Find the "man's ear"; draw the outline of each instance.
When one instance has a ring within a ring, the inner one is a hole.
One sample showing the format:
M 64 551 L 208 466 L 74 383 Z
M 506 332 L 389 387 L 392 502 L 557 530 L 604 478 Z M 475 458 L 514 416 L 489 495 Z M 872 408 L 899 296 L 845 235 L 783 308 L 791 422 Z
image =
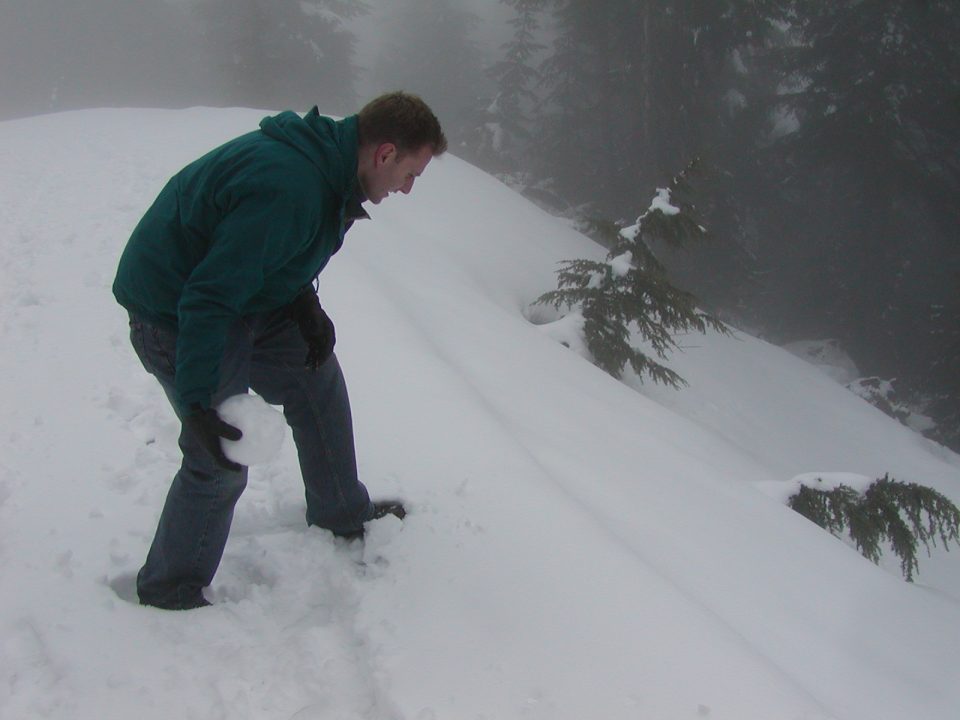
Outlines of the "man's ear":
M 397 150 L 396 146 L 392 143 L 384 143 L 379 146 L 375 152 L 375 164 L 378 168 L 383 165 L 392 157 L 396 154 Z

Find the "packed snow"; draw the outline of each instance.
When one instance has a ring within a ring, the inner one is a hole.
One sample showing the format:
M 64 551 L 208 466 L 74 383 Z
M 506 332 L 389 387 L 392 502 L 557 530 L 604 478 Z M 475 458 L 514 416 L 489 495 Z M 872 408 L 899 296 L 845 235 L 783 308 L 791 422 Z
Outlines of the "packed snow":
M 801 487 L 827 492 L 838 489 L 843 486 L 860 493 L 865 492 L 878 478 L 847 472 L 812 472 L 798 474 L 789 483 L 773 482 L 758 486 L 762 491 L 784 503 L 788 502 L 789 498 L 800 491 Z
M 635 224 L 622 228 L 619 234 L 624 238 L 630 241 L 634 240 L 641 230 L 643 220 L 651 213 L 658 211 L 667 216 L 672 216 L 680 213 L 680 209 L 672 204 L 671 197 L 671 192 L 669 188 L 657 188 L 656 192 L 647 211 L 637 219 Z M 704 229 L 701 225 L 699 230 L 704 231 Z
M 651 212 L 658 210 L 664 214 L 669 216 L 679 214 L 680 209 L 672 204 L 671 199 L 671 191 L 667 188 L 657 188 L 657 194 L 652 201 L 649 210 Z
M 642 383 L 628 372 L 621 383 L 588 363 L 576 338 L 579 320 L 530 303 L 555 286 L 557 262 L 578 257 L 602 260 L 606 252 L 485 174 L 450 155 L 433 162 L 411 193 L 369 209 L 374 219 L 357 224 L 320 279 L 320 297 L 337 326 L 337 353 L 350 385 L 361 475 L 375 497 L 403 497 L 410 514 L 372 523 L 364 543 L 347 544 L 304 524 L 303 491 L 292 441 L 285 442 L 277 459 L 252 469 L 208 608 L 175 614 L 135 604 L 134 577 L 147 551 L 170 479 L 178 466 L 178 424 L 157 383 L 142 370 L 127 340 L 126 316 L 109 293 L 116 262 L 129 232 L 170 174 L 217 143 L 255 127 L 265 111 L 197 109 L 179 111 L 89 110 L 0 123 L 0 349 L 3 410 L 0 421 L 0 718 L 31 718 L 477 720 L 629 720 L 953 720 L 960 704 L 960 550 L 921 557 L 918 582 L 904 583 L 895 558 L 878 566 L 784 506 L 782 492 L 804 474 L 883 476 L 930 485 L 960 503 L 960 458 L 896 423 L 810 365 L 745 333 L 684 336 L 669 364 L 690 383 L 683 391 Z
M 609 260 L 609 266 L 614 277 L 623 277 L 627 275 L 633 267 L 632 253 L 628 251 Z

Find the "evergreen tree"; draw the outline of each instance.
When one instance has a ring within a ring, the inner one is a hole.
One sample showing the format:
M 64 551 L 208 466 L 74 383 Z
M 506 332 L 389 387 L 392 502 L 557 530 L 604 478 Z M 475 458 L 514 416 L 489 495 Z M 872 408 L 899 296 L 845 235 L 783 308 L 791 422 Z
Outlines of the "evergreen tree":
M 542 66 L 545 94 L 540 120 L 536 155 L 541 161 L 537 173 L 553 179 L 559 194 L 567 197 L 593 200 L 599 214 L 618 216 L 610 201 L 618 183 L 617 178 L 625 176 L 622 136 L 625 123 L 638 122 L 638 118 L 624 107 L 623 85 L 626 66 L 620 52 L 622 37 L 635 23 L 624 17 L 622 4 L 605 1 L 595 3 L 555 2 L 555 19 L 560 32 L 554 42 L 551 54 Z M 641 187 L 654 184 L 633 176 Z
M 503 57 L 486 71 L 496 84 L 496 94 L 492 104 L 487 108 L 481 150 L 481 158 L 485 165 L 501 172 L 518 170 L 525 164 L 523 158 L 529 148 L 531 137 L 531 114 L 539 101 L 534 89 L 540 80 L 540 74 L 534 66 L 534 58 L 546 47 L 539 42 L 540 15 L 548 0 L 500 0 L 503 4 L 514 10 L 515 15 L 509 22 L 514 31 L 511 39 L 502 45 Z
M 615 217 L 632 202 L 632 187 L 654 185 L 676 168 L 676 158 L 703 157 L 709 166 L 722 166 L 728 141 L 736 138 L 733 126 L 745 117 L 755 117 L 757 80 L 747 71 L 749 53 L 763 47 L 775 29 L 770 21 L 784 12 L 774 0 L 704 3 L 693 0 L 651 0 L 642 4 L 626 0 L 600 0 L 588 4 L 574 0 L 552 1 L 558 33 L 543 70 L 547 93 L 541 117 L 541 156 L 546 158 L 545 172 L 555 174 L 571 196 L 602 195 L 600 210 Z M 729 157 L 739 157 L 739 148 L 730 148 Z
M 753 0 L 708 3 L 666 0 L 637 3 L 624 0 L 601 0 L 595 3 L 554 0 L 553 4 L 558 33 L 543 71 L 547 98 L 540 111 L 536 151 L 538 175 L 552 179 L 558 191 L 576 204 L 587 202 L 596 214 L 621 218 L 633 202 L 633 188 L 660 184 L 676 166 L 677 158 L 702 157 L 701 215 L 710 227 L 714 241 L 691 252 L 675 253 L 657 248 L 671 272 L 714 306 L 743 307 L 755 272 L 758 230 L 751 203 L 752 193 L 767 189 L 757 168 L 756 150 L 775 85 L 770 68 L 762 62 L 773 38 L 781 33 L 772 21 L 787 13 L 779 0 Z
M 479 20 L 475 15 L 456 6 L 448 0 L 405 0 L 392 3 L 390 16 L 385 24 L 390 29 L 381 42 L 382 48 L 373 68 L 372 79 L 379 91 L 402 90 L 413 92 L 424 98 L 436 113 L 450 142 L 451 150 L 461 156 L 470 154 L 477 143 L 478 128 L 483 124 L 484 109 L 489 106 L 492 96 L 491 84 L 483 72 L 483 56 L 472 34 Z
M 781 118 L 790 119 L 789 131 L 773 137 L 763 156 L 766 185 L 774 190 L 763 204 L 770 209 L 761 222 L 769 243 L 759 251 L 778 279 L 768 305 L 772 315 L 787 319 L 792 336 L 816 332 L 840 338 L 867 373 L 898 378 L 915 387 L 925 382 L 937 360 L 949 351 L 945 332 L 928 308 L 948 306 L 953 292 L 951 277 L 957 271 L 956 228 L 960 223 L 960 124 L 955 100 L 960 94 L 960 10 L 954 2 L 901 0 L 826 3 L 798 0 L 793 3 L 795 42 L 782 50 L 783 73 L 791 80 L 780 85 Z
M 211 63 L 218 68 L 221 78 L 219 103 L 268 109 L 305 110 L 316 103 L 323 112 L 344 114 L 354 110 L 356 105 L 354 86 L 358 72 L 353 59 L 356 39 L 344 26 L 344 22 L 365 11 L 363 4 L 335 0 L 195 0 L 204 28 Z
M 639 378 L 648 375 L 655 381 L 679 388 L 686 382 L 675 372 L 630 343 L 635 332 L 650 346 L 655 356 L 664 360 L 676 346 L 675 333 L 693 330 L 703 333 L 710 327 L 724 333 L 725 327 L 711 316 L 697 310 L 695 296 L 672 285 L 663 266 L 651 250 L 649 243 L 655 240 L 677 246 L 704 235 L 705 229 L 693 218 L 693 206 L 683 198 L 687 189 L 686 170 L 672 180 L 669 188 L 659 189 L 650 206 L 631 227 L 622 228 L 613 223 L 594 221 L 591 226 L 612 246 L 605 262 L 582 260 L 565 261 L 559 272 L 559 288 L 540 297 L 537 303 L 578 308 L 583 317 L 583 336 L 596 365 L 618 379 L 628 363 Z
M 838 337 L 868 374 L 899 378 L 903 390 L 936 398 L 936 416 L 960 418 L 960 395 L 949 369 L 957 353 L 951 311 L 955 290 L 950 280 L 960 269 L 955 233 L 960 220 L 960 62 L 960 6 L 949 0 L 886 0 L 882 2 L 795 0 L 694 1 L 552 0 L 557 37 L 542 68 L 544 101 L 536 113 L 535 173 L 552 180 L 559 194 L 606 217 L 622 218 L 633 201 L 633 187 L 656 185 L 678 158 L 703 157 L 705 169 L 699 210 L 715 241 L 691 252 L 676 253 L 655 244 L 658 260 L 713 308 L 723 307 L 775 341 L 809 337 Z M 946 431 L 960 438 L 960 426 Z
M 927 398 L 924 409 L 938 425 L 928 436 L 960 453 L 960 270 L 954 276 L 952 298 L 943 305 L 936 304 L 931 307 L 931 324 L 936 327 L 935 344 L 942 350 L 931 364 L 929 374 L 925 381 L 918 384 L 918 391 Z

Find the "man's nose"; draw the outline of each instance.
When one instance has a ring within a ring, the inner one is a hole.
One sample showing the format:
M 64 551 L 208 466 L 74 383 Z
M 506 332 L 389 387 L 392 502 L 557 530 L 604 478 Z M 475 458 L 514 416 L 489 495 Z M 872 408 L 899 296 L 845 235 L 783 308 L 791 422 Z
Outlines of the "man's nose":
M 415 179 L 411 177 L 407 181 L 400 189 L 401 193 L 408 194 L 411 192 Z

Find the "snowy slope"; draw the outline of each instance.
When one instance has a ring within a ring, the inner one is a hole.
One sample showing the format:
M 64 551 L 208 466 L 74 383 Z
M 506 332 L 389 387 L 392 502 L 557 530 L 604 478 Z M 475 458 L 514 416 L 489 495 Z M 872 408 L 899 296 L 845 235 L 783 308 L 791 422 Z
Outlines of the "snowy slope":
M 277 461 L 253 471 L 207 609 L 178 615 L 135 606 L 132 579 L 146 551 L 177 458 L 176 423 L 156 383 L 142 371 L 126 340 L 125 316 L 108 291 L 116 261 L 129 231 L 169 175 L 202 151 L 257 124 L 259 111 L 195 109 L 183 111 L 85 111 L 0 123 L 0 443 L 0 718 L 273 718 L 466 719 L 550 718 L 787 720 L 953 719 L 960 704 L 960 552 L 922 557 L 917 584 L 902 582 L 895 562 L 877 566 L 784 507 L 781 498 L 799 473 L 844 471 L 928 483 L 960 503 L 960 459 L 901 427 L 793 355 L 746 336 L 689 336 L 671 364 L 691 383 L 684 391 L 616 382 L 556 341 L 564 326 L 528 304 L 554 285 L 557 260 L 602 254 L 580 235 L 453 156 L 434 161 L 411 195 L 371 208 L 372 221 L 358 224 L 321 279 L 321 297 L 338 327 L 337 351 L 351 388 L 361 473 L 374 495 L 404 495 L 412 511 L 406 520 L 375 523 L 363 550 L 303 526 L 302 490 L 291 441 Z

